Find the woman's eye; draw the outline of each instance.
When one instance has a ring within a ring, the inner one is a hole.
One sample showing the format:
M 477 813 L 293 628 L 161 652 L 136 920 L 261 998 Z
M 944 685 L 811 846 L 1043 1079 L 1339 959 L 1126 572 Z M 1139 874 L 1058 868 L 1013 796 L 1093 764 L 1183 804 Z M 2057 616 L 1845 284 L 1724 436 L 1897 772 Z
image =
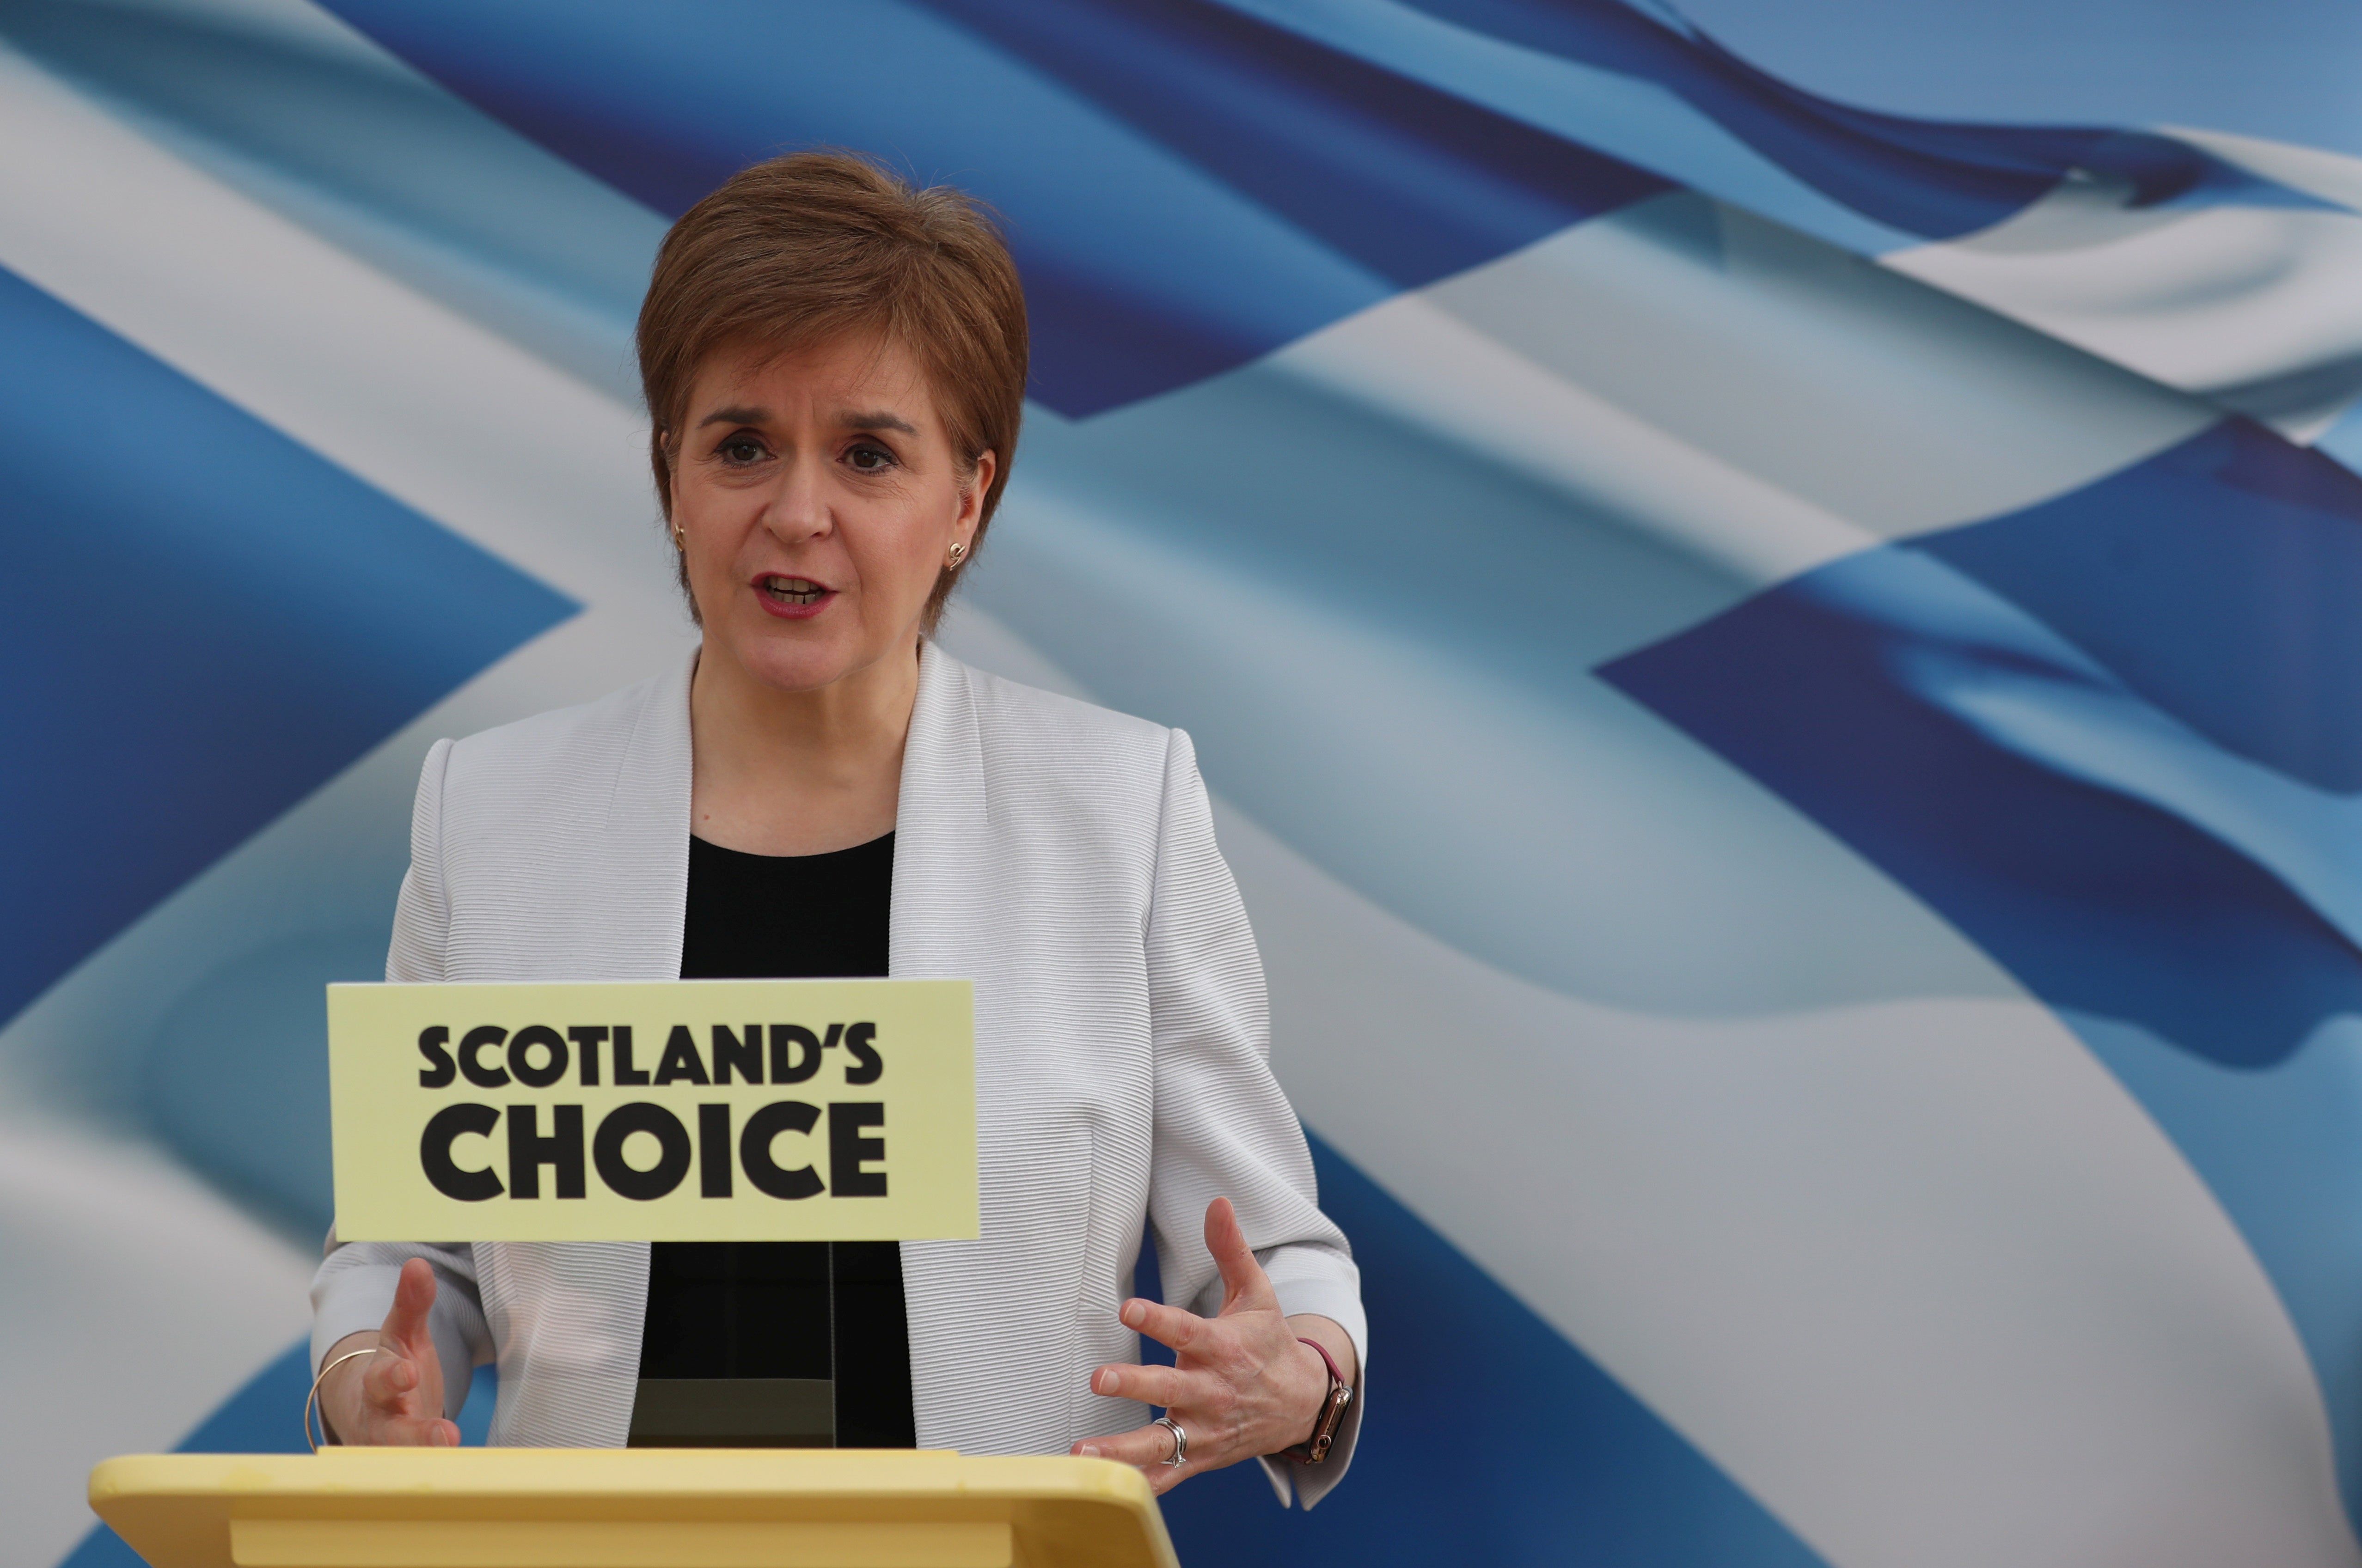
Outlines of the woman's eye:
M 761 444 L 751 436 L 740 436 L 728 438 L 717 447 L 717 453 L 727 462 L 734 464 L 747 464 L 760 460 L 766 454 Z
M 877 472 L 892 466 L 895 460 L 892 454 L 881 447 L 870 445 L 862 445 L 852 448 L 847 455 L 847 461 L 860 472 Z

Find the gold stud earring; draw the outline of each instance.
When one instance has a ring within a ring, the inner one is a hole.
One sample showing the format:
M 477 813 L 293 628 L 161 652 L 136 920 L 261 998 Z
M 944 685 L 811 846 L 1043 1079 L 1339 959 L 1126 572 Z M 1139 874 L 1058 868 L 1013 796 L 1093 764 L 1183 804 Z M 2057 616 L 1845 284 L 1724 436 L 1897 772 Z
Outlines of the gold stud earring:
M 685 536 L 680 525 L 676 522 L 672 524 L 671 532 L 676 543 L 677 549 L 685 554 L 686 546 Z
M 965 558 L 967 552 L 967 545 L 964 542 L 955 542 L 950 547 L 949 560 L 951 565 L 956 567 Z

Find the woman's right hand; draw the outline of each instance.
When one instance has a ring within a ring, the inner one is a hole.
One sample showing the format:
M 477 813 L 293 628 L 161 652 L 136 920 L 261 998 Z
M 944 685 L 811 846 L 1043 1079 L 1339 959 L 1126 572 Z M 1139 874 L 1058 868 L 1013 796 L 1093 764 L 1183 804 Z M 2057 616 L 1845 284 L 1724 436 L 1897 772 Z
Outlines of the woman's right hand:
M 443 1417 L 444 1387 L 439 1358 L 427 1323 L 437 1286 L 431 1264 L 414 1257 L 403 1264 L 392 1306 L 381 1330 L 347 1335 L 330 1349 L 323 1364 L 356 1351 L 375 1349 L 376 1354 L 358 1357 L 334 1368 L 319 1387 L 322 1414 L 332 1442 L 365 1446 L 458 1446 L 458 1426 Z

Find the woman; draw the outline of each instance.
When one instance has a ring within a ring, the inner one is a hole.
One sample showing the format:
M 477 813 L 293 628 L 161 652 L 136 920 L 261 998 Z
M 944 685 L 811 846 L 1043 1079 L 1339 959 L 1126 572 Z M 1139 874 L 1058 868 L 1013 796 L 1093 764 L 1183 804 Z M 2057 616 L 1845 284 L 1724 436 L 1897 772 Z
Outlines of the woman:
M 865 974 L 972 978 L 976 992 L 982 1239 L 877 1245 L 336 1244 L 315 1280 L 315 1358 L 325 1419 L 348 1443 L 450 1443 L 472 1365 L 499 1364 L 493 1441 L 516 1444 L 824 1442 L 1102 1455 L 1141 1466 L 1157 1487 L 1253 1456 L 1309 1506 L 1342 1475 L 1358 1430 L 1364 1324 L 1345 1238 L 1319 1212 L 1303 1135 L 1269 1071 L 1262 970 L 1185 735 L 966 668 L 926 640 L 1005 490 L 1026 380 L 1026 325 L 1018 275 L 994 228 L 955 191 L 916 191 L 859 159 L 807 153 L 748 169 L 682 217 L 662 247 L 637 332 L 656 481 L 702 646 L 685 668 L 602 701 L 433 747 L 425 764 L 388 971 L 392 981 L 571 980 Z M 1147 1220 L 1153 1224 L 1168 1304 L 1124 1298 Z M 1138 1332 L 1175 1347 L 1172 1369 L 1137 1365 Z

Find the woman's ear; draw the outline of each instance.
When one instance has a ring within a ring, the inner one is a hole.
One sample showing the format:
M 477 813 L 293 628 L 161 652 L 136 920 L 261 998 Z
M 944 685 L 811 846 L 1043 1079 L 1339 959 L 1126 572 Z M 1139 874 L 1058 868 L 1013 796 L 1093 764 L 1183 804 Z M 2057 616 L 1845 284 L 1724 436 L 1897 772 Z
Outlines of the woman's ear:
M 963 490 L 959 525 L 972 532 L 979 524 L 985 499 L 989 493 L 998 471 L 997 452 L 988 448 L 977 458 L 968 481 Z
M 675 454 L 668 431 L 662 426 L 651 428 L 649 451 L 652 472 L 660 503 L 668 517 L 675 500 L 674 489 Z

